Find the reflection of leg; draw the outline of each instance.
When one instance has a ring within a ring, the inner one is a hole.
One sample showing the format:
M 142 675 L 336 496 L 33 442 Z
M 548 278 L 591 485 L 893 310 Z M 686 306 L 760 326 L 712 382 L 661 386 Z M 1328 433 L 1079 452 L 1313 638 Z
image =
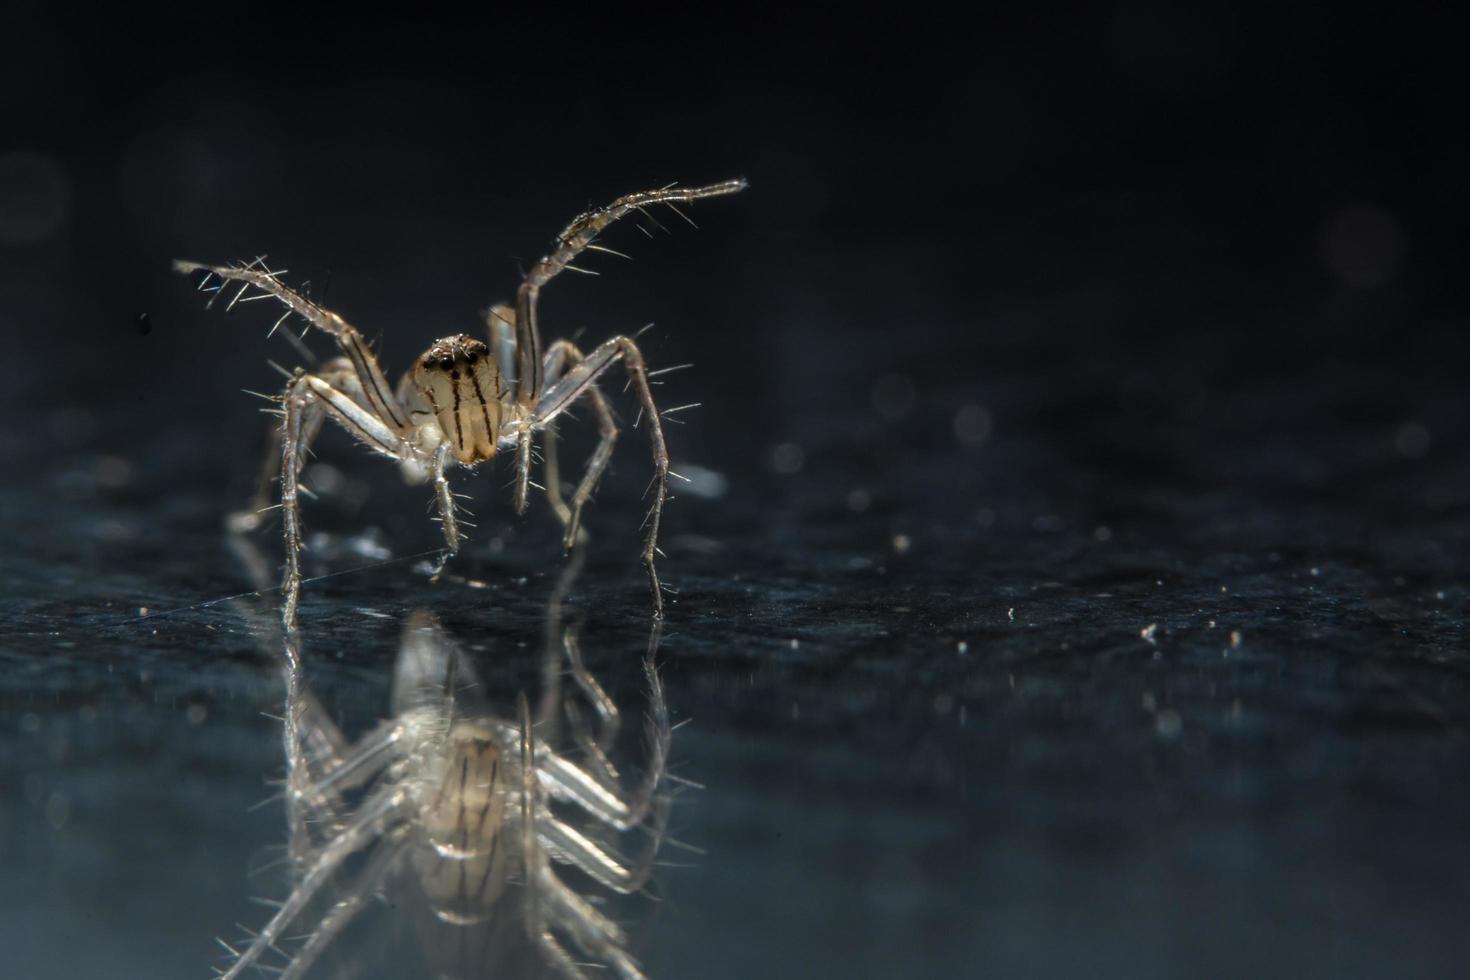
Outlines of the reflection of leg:
M 299 870 L 319 847 L 345 827 L 350 810 L 337 781 L 323 781 L 322 775 L 340 770 L 351 751 L 337 728 L 305 685 L 301 675 L 298 637 L 293 632 L 288 639 L 288 665 L 286 671 L 287 700 L 284 731 L 287 766 L 285 795 L 289 833 L 289 853 L 294 867 Z
M 547 602 L 543 638 L 541 693 L 535 716 L 535 728 L 542 740 L 554 745 L 558 740 L 559 716 L 562 700 L 562 639 L 568 628 L 564 626 L 564 607 L 567 594 L 580 575 L 586 560 L 586 548 L 573 548 L 558 577 L 557 582 Z
M 292 892 L 267 924 L 222 976 L 222 980 L 233 980 L 268 950 L 273 948 L 288 927 L 332 877 L 342 862 L 375 838 L 400 804 L 401 788 L 389 787 L 369 796 L 348 827 L 319 850 L 296 884 Z
M 566 699 L 564 710 L 575 741 L 586 757 L 593 773 L 612 789 L 618 785 L 618 773 L 607 754 L 620 728 L 620 715 L 616 705 L 583 663 L 575 630 L 568 629 L 563 638 L 563 647 L 571 674 L 579 690 L 598 718 L 595 735 L 592 726 L 572 699 Z
M 622 980 L 645 980 L 645 976 L 631 956 L 626 951 L 627 937 L 623 930 L 562 882 L 547 868 L 543 885 L 547 894 L 548 915 L 557 928 L 568 934 L 585 955 L 606 962 Z
M 561 499 L 559 480 L 551 474 L 557 466 L 555 452 L 555 425 L 550 423 L 546 429 L 548 495 L 555 489 L 552 505 L 562 519 L 565 529 L 564 545 L 569 551 L 579 538 L 582 509 L 590 499 L 610 461 L 619 429 L 610 405 L 599 387 L 594 383 L 586 386 L 584 394 L 591 401 L 599 425 L 599 442 L 588 462 L 582 479 L 575 491 L 569 508 Z M 566 370 L 574 368 L 585 360 L 584 353 L 571 342 L 563 340 L 553 344 L 547 353 L 545 370 L 546 384 L 554 384 Z
M 641 823 L 650 811 L 666 769 L 672 731 L 660 678 L 653 658 L 657 642 L 655 637 L 643 666 L 650 690 L 650 708 L 646 731 L 650 756 L 642 782 L 633 790 L 625 791 L 609 786 L 580 766 L 546 748 L 537 750 L 538 777 L 555 798 L 575 804 L 617 830 L 627 830 Z
M 611 851 L 545 810 L 537 818 L 537 831 L 543 846 L 558 859 L 574 866 L 605 887 L 623 894 L 635 892 L 646 883 L 664 834 L 670 809 L 667 797 L 661 797 L 654 806 L 653 818 L 643 850 L 633 861 Z
M 518 698 L 518 721 L 521 775 L 519 825 L 523 883 L 525 890 L 523 913 L 527 933 L 548 965 L 568 980 L 584 980 L 583 974 L 552 932 L 548 921 L 545 890 L 549 882 L 555 882 L 547 857 L 540 849 L 535 826 L 543 792 L 537 779 L 535 767 L 535 747 L 528 703 L 523 692 Z
M 376 896 L 384 880 L 391 872 L 402 855 L 401 844 L 408 828 L 405 824 L 397 833 L 381 842 L 375 849 L 367 864 L 346 891 L 323 916 L 320 922 L 280 976 L 280 980 L 300 980 L 342 930 L 353 921 L 367 903 Z

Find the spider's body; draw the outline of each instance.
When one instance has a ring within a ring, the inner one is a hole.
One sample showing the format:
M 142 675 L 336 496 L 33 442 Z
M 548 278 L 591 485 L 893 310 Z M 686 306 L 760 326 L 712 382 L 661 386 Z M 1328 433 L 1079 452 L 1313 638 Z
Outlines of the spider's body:
M 580 515 L 610 459 L 619 426 L 596 381 L 617 361 L 622 362 L 647 422 L 655 473 L 643 555 L 652 591 L 655 617 L 662 615 L 662 591 L 654 566 L 670 462 L 642 354 L 631 338 L 618 336 L 585 353 L 570 341 L 558 340 L 543 350 L 536 318 L 539 291 L 585 249 L 605 250 L 594 241 L 606 226 L 633 211 L 737 192 L 746 186 L 740 179 L 697 189 L 666 188 L 627 195 L 606 207 L 579 215 L 558 237 L 556 250 L 533 265 L 519 288 L 515 307 L 497 306 L 488 313 L 489 343 L 463 335 L 439 339 L 413 364 L 396 389 L 391 388 L 378 361 L 358 331 L 338 315 L 290 289 L 261 260 L 240 266 L 215 266 L 181 260 L 174 265 L 181 272 L 205 271 L 200 287 L 218 292 L 231 282 L 241 284 L 231 303 L 273 297 L 287 308 L 282 320 L 294 313 L 334 338 L 343 355 L 310 374 L 299 368 L 283 392 L 279 463 L 270 462 L 254 510 L 233 523 L 243 529 L 258 525 L 264 495 L 279 470 L 281 507 L 286 545 L 283 623 L 294 628 L 300 583 L 299 475 L 304 455 L 323 420 L 330 417 L 370 449 L 398 461 L 410 477 L 433 480 L 448 556 L 458 552 L 461 526 L 445 473 L 453 463 L 472 468 L 506 449 L 516 452 L 516 511 L 521 514 L 527 507 L 534 434 L 542 431 L 548 443 L 546 493 L 564 526 L 569 549 L 580 533 Z M 592 403 L 601 439 L 570 502 L 563 501 L 550 444 L 554 420 L 580 399 Z
M 436 341 L 402 380 L 397 391 L 416 432 L 416 446 L 427 459 L 446 442 L 458 463 L 470 467 L 490 459 L 496 454 L 502 419 L 512 414 L 510 392 L 486 343 L 461 335 Z

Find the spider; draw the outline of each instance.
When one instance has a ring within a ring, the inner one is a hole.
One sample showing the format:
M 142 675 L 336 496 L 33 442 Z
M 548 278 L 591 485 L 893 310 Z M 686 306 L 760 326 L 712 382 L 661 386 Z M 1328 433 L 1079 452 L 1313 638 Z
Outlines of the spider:
M 179 259 L 173 266 L 181 273 L 205 272 L 198 288 L 217 293 L 233 282 L 241 285 L 228 305 L 273 297 L 286 307 L 276 327 L 294 313 L 333 338 L 343 354 L 313 374 L 296 368 L 280 398 L 279 462 L 269 462 L 262 486 L 279 476 L 286 558 L 282 584 L 284 625 L 294 627 L 301 583 L 300 472 L 304 455 L 325 418 L 331 418 L 370 450 L 398 461 L 410 482 L 432 480 L 446 549 L 439 566 L 459 551 L 462 532 L 445 470 L 456 464 L 472 470 L 504 449 L 516 451 L 515 511 L 523 515 L 528 502 L 534 433 L 545 432 L 548 445 L 547 467 L 552 470 L 552 423 L 578 399 L 587 399 L 597 418 L 601 438 L 569 503 L 562 498 L 559 482 L 549 471 L 545 491 L 564 528 L 567 549 L 578 540 L 582 512 L 608 463 L 620 429 L 597 379 L 617 361 L 622 361 L 648 424 L 654 471 L 642 558 L 650 585 L 655 619 L 663 616 L 663 593 L 655 567 L 659 526 L 667 493 L 669 458 L 644 359 L 633 338 L 618 335 L 586 353 L 569 340 L 557 340 L 543 351 L 536 310 L 540 290 L 565 269 L 586 272 L 571 263 L 585 248 L 622 255 L 595 242 L 604 229 L 622 217 L 662 203 L 679 213 L 676 204 L 735 193 L 747 187 L 743 178 L 695 188 L 666 187 L 622 196 L 608 206 L 578 215 L 557 237 L 555 250 L 538 261 L 522 279 L 514 308 L 499 304 L 487 313 L 490 343 L 464 335 L 441 338 L 419 357 L 394 390 L 362 335 L 339 315 L 284 285 L 263 260 L 224 267 Z M 234 523 L 238 529 L 258 525 L 258 514 Z
M 645 980 L 623 929 L 562 878 L 557 865 L 574 868 L 597 886 L 622 894 L 644 887 L 665 831 L 671 798 L 661 790 L 671 739 L 669 716 L 655 660 L 660 626 L 655 621 L 643 667 L 650 695 L 645 735 L 650 753 L 643 777 L 628 789 L 607 755 L 621 723 L 618 708 L 583 664 L 574 629 L 549 629 L 541 700 L 534 720 L 525 693 L 518 694 L 514 718 L 496 715 L 468 658 L 430 614 L 416 610 L 404 629 L 391 693 L 392 717 L 350 745 L 303 682 L 299 634 L 286 630 L 286 793 L 294 887 L 265 926 L 239 951 L 221 977 L 233 980 L 271 951 L 287 956 L 282 980 L 301 979 L 351 923 L 391 884 L 414 900 L 390 905 L 401 913 L 423 912 L 425 954 L 448 961 L 448 970 L 483 969 L 496 959 L 512 961 L 529 940 L 535 959 L 565 980 L 588 980 L 572 950 L 627 980 Z M 612 839 L 631 830 L 648 835 L 638 856 L 621 856 Z M 288 954 L 278 946 L 288 939 L 300 939 Z M 560 687 L 563 673 L 575 680 L 571 690 Z M 322 909 L 304 930 L 311 909 Z

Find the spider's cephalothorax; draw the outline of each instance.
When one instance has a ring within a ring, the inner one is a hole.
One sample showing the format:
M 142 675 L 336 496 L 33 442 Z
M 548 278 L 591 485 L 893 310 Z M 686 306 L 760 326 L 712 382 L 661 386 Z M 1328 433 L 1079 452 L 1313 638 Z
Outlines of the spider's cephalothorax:
M 429 454 L 445 443 L 461 465 L 471 466 L 493 458 L 503 416 L 507 415 L 509 392 L 487 344 L 462 335 L 437 340 L 405 376 L 399 387 L 399 399 L 418 429 L 418 449 Z
M 596 381 L 619 360 L 640 403 L 639 421 L 647 425 L 655 473 L 642 556 L 651 587 L 655 617 L 663 615 L 662 587 L 655 571 L 657 539 L 670 469 L 659 411 L 653 400 L 647 368 L 637 344 L 630 337 L 614 337 L 587 353 L 565 339 L 543 348 L 536 316 L 540 290 L 565 268 L 583 272 L 570 262 L 586 248 L 619 254 L 594 243 L 602 231 L 617 219 L 661 203 L 677 211 L 675 204 L 738 192 L 746 186 L 740 178 L 700 188 L 669 187 L 626 195 L 606 207 L 581 214 L 558 235 L 555 250 L 532 266 L 518 289 L 515 306 L 496 306 L 488 314 L 489 344 L 462 335 L 438 340 L 411 368 L 395 392 L 361 334 L 340 316 L 291 289 L 260 259 L 245 265 L 215 266 L 185 260 L 174 263 L 179 272 L 205 272 L 200 288 L 218 293 L 231 283 L 240 284 L 228 306 L 272 296 L 287 308 L 278 323 L 294 314 L 334 338 L 343 355 L 310 374 L 298 368 L 281 397 L 280 453 L 271 455 L 252 510 L 231 520 L 232 526 L 245 530 L 258 525 L 277 474 L 286 546 L 282 617 L 287 628 L 295 625 L 300 583 L 299 473 L 305 453 L 324 419 L 331 418 L 373 451 L 399 461 L 409 476 L 432 479 L 449 557 L 460 548 L 460 524 L 445 472 L 450 465 L 475 466 L 505 449 L 516 453 L 515 507 L 520 514 L 527 506 L 535 434 L 545 433 L 546 494 L 563 525 L 568 549 L 580 537 L 580 515 L 608 464 L 619 429 L 614 414 Z M 601 437 L 569 502 L 563 499 L 552 440 L 556 418 L 580 399 L 590 403 Z

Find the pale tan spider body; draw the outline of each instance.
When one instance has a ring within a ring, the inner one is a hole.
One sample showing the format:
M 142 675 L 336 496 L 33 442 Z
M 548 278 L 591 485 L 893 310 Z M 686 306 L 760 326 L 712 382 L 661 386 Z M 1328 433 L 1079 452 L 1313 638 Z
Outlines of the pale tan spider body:
M 698 188 L 669 187 L 627 195 L 605 207 L 577 216 L 557 238 L 557 248 L 533 266 L 521 283 L 514 308 L 498 305 L 488 315 L 489 343 L 463 335 L 440 338 L 412 366 L 394 390 L 361 334 L 340 316 L 292 290 L 260 260 L 241 266 L 218 266 L 186 261 L 174 263 L 179 272 L 205 271 L 200 287 L 218 292 L 231 283 L 241 284 L 230 305 L 273 297 L 287 308 L 278 324 L 293 314 L 334 338 L 343 355 L 312 374 L 298 368 L 281 396 L 280 462 L 268 465 L 253 512 L 231 523 L 242 530 L 257 526 L 271 485 L 278 477 L 286 556 L 283 584 L 282 624 L 294 629 L 301 581 L 300 472 L 304 456 L 323 421 L 330 418 L 372 451 L 396 460 L 412 480 L 432 480 L 448 558 L 461 547 L 460 521 L 445 471 L 453 464 L 473 468 L 506 449 L 516 452 L 515 509 L 522 514 L 527 506 L 535 434 L 542 433 L 547 445 L 545 492 L 562 524 L 567 549 L 579 539 L 581 514 L 610 460 L 620 427 L 597 381 L 616 361 L 623 364 L 649 436 L 654 476 L 642 556 L 651 589 L 655 618 L 662 617 L 664 595 L 655 568 L 658 533 L 667 492 L 669 457 L 644 358 L 633 338 L 616 336 L 588 352 L 563 339 L 543 349 L 536 317 L 540 289 L 566 268 L 585 272 L 570 263 L 585 249 L 612 251 L 594 243 L 604 229 L 619 218 L 661 204 L 666 206 L 739 192 L 746 184 L 740 179 Z M 600 440 L 570 501 L 563 500 L 552 445 L 555 420 L 576 402 L 586 400 L 596 417 Z
M 502 420 L 514 414 L 511 393 L 486 343 L 462 335 L 437 340 L 404 376 L 396 392 L 414 428 L 413 444 L 426 460 L 431 459 L 440 446 L 447 444 L 455 459 L 463 466 L 471 467 L 494 458 L 502 429 Z

